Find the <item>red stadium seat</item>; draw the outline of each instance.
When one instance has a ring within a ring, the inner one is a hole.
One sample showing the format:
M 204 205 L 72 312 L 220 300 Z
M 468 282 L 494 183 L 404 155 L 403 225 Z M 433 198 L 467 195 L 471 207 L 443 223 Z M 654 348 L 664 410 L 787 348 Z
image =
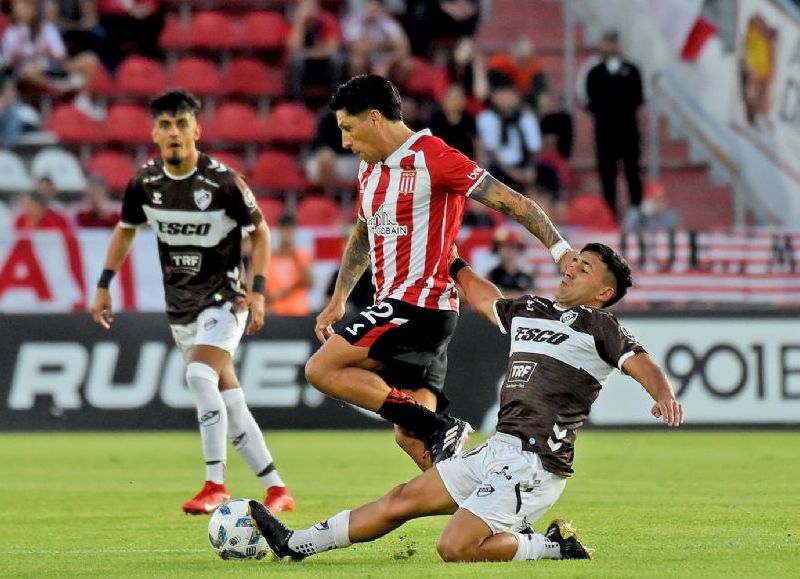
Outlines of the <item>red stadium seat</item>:
M 436 91 L 443 83 L 443 77 L 445 73 L 441 70 L 434 67 L 426 61 L 415 57 L 411 59 L 411 70 L 408 78 L 403 87 L 405 91 L 413 95 L 421 96 L 432 97 Z
M 276 106 L 271 109 L 266 122 L 268 138 L 273 141 L 296 143 L 304 143 L 313 139 L 316 129 L 316 120 L 312 112 L 301 104 L 294 102 L 287 102 Z
M 178 60 L 170 75 L 170 84 L 175 87 L 181 87 L 197 95 L 203 96 L 222 94 L 222 85 L 219 73 L 215 65 L 209 60 L 197 57 L 188 56 Z
M 279 68 L 270 68 L 257 59 L 251 58 L 236 58 L 231 61 L 229 68 L 223 74 L 223 86 L 226 93 L 230 95 L 258 97 L 273 97 L 285 95 L 287 90 L 284 71 Z
M 210 127 L 210 132 L 216 140 L 237 143 L 264 141 L 266 133 L 263 120 L 251 106 L 245 104 L 228 102 L 220 105 L 217 109 Z
M 192 43 L 191 31 L 190 27 L 182 22 L 181 19 L 175 16 L 167 16 L 165 24 L 159 39 L 159 45 L 165 50 L 183 50 L 191 47 Z
M 69 143 L 90 144 L 95 144 L 103 141 L 103 135 L 102 126 L 90 118 L 70 104 L 59 104 L 53 111 L 49 120 L 49 129 L 58 136 L 61 141 Z
M 131 56 L 120 65 L 116 77 L 117 92 L 137 96 L 150 97 L 165 91 L 167 86 L 166 74 L 159 63 L 150 59 L 138 56 Z
M 116 104 L 109 108 L 105 122 L 105 138 L 110 141 L 135 144 L 152 143 L 152 121 L 148 111 L 145 107 L 128 104 Z
M 299 226 L 331 226 L 340 225 L 342 218 L 342 213 L 338 204 L 334 201 L 326 197 L 308 197 L 299 202 L 297 208 L 297 221 Z
M 285 211 L 284 203 L 278 199 L 270 197 L 257 197 L 257 202 L 265 220 L 269 226 L 276 226 L 280 217 L 282 216 Z
M 257 157 L 254 166 L 252 180 L 254 187 L 261 189 L 288 191 L 296 191 L 303 190 L 309 185 L 299 168 L 295 157 L 284 152 L 276 151 L 265 151 Z
M 192 18 L 190 26 L 191 47 L 215 50 L 220 49 L 229 49 L 241 46 L 241 34 L 237 31 L 233 21 L 222 12 L 212 11 L 197 12 Z
M 250 47 L 265 50 L 283 50 L 289 31 L 289 25 L 280 13 L 275 12 L 253 11 L 246 14 L 243 20 L 240 38 L 241 47 Z
M 583 194 L 572 197 L 568 202 L 567 213 L 567 222 L 571 225 L 595 229 L 605 230 L 616 229 L 617 225 L 616 221 L 608 206 L 602 198 L 596 195 Z
M 241 174 L 246 176 L 247 172 L 245 163 L 239 155 L 224 151 L 212 151 L 208 153 L 209 155 L 228 167 Z
M 118 92 L 114 81 L 104 66 L 98 66 L 96 71 L 92 78 L 88 88 L 91 94 L 98 96 L 113 96 Z
M 132 158 L 122 153 L 111 151 L 99 151 L 91 157 L 88 167 L 88 173 L 91 175 L 100 175 L 106 180 L 110 189 L 114 191 L 123 191 L 126 187 L 128 182 L 135 172 L 136 166 Z

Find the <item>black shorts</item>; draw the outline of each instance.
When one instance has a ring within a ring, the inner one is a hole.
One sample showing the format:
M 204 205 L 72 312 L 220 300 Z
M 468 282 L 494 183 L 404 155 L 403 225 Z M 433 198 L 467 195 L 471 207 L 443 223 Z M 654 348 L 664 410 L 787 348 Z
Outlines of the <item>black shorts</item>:
M 395 388 L 413 390 L 426 387 L 437 395 L 437 412 L 442 410 L 450 403 L 443 392 L 447 366 L 447 347 L 457 324 L 457 313 L 453 311 L 435 310 L 419 307 L 394 299 L 389 299 L 371 306 L 349 319 L 336 333 L 355 346 L 369 348 L 369 357 L 384 364 L 377 372 L 387 383 Z

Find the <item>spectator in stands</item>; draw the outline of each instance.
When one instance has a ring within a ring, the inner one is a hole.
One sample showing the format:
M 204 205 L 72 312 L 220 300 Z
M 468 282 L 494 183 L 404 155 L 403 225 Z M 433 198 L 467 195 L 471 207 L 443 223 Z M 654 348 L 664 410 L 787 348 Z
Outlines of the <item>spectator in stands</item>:
M 442 46 L 450 49 L 456 41 L 465 37 L 473 37 L 477 31 L 481 16 L 481 0 L 406 0 L 407 28 L 411 37 L 414 53 L 430 57 L 431 47 Z
M 53 229 L 65 232 L 71 231 L 69 223 L 66 217 L 49 206 L 49 201 L 46 196 L 37 191 L 31 191 L 22 196 L 20 210 L 14 222 L 14 228 L 18 231 L 24 231 L 42 229 Z
M 312 259 L 308 253 L 297 248 L 295 244 L 296 222 L 294 215 L 284 213 L 279 220 L 278 227 L 279 243 L 278 247 L 272 254 L 267 275 L 267 281 L 266 292 L 268 309 L 272 314 L 282 316 L 305 316 L 311 313 L 308 296 L 308 291 L 312 284 L 310 264 Z
M 379 0 L 366 0 L 360 10 L 351 13 L 342 21 L 342 30 L 348 52 L 349 75 L 354 76 L 371 72 L 386 77 L 406 77 L 410 66 L 410 51 L 408 38 L 400 25 L 384 8 Z
M 614 215 L 619 217 L 617 206 L 617 165 L 620 158 L 623 162 L 631 206 L 638 207 L 642 200 L 642 184 L 640 162 L 640 136 L 638 124 L 638 111 L 644 102 L 642 83 L 638 68 L 621 55 L 618 32 L 611 31 L 604 34 L 601 46 L 602 61 L 589 70 L 586 82 L 587 108 L 594 118 L 597 164 L 605 200 Z
M 30 106 L 20 101 L 15 82 L 11 75 L 3 74 L 0 78 L 0 146 L 7 148 L 12 147 L 24 132 L 39 128 L 40 124 L 39 114 Z
M 300 0 L 295 11 L 292 27 L 287 43 L 289 54 L 288 76 L 290 89 L 295 99 L 302 100 L 305 88 L 310 84 L 325 86 L 332 91 L 340 81 L 342 62 L 341 49 L 342 41 L 338 21 L 334 15 L 320 7 L 319 0 Z
M 548 89 L 548 81 L 541 62 L 536 53 L 535 45 L 528 36 L 520 36 L 512 45 L 508 52 L 495 54 L 490 60 L 488 66 L 489 70 L 499 72 L 511 79 L 525 101 L 535 110 L 538 105 L 538 98 L 540 94 Z
M 333 196 L 345 183 L 349 188 L 356 182 L 359 160 L 348 151 L 342 147 L 341 131 L 338 127 L 335 115 L 332 111 L 325 110 L 320 117 L 317 125 L 316 134 L 311 146 L 312 152 L 305 164 L 306 175 L 314 185 L 320 187 L 323 193 L 328 196 Z
M 487 279 L 500 289 L 507 298 L 513 299 L 534 291 L 534 280 L 532 275 L 521 268 L 520 259 L 525 249 L 525 244 L 519 232 L 512 230 L 498 229 L 494 237 L 492 252 L 499 256 L 499 264 L 489 272 Z
M 477 117 L 478 134 L 486 159 L 485 165 L 496 178 L 508 186 L 521 192 L 530 192 L 536 181 L 536 154 L 541 147 L 541 137 L 539 125 L 535 115 L 524 106 L 519 92 L 509 77 L 497 73 L 492 73 L 493 87 L 490 97 L 490 106 Z
M 98 175 L 91 175 L 87 181 L 87 185 L 84 194 L 84 207 L 78 210 L 75 215 L 75 222 L 77 226 L 91 228 L 113 228 L 117 225 L 120 215 L 119 210 L 110 199 L 106 180 Z
M 87 0 L 45 0 L 44 5 L 45 18 L 56 25 L 61 33 L 69 55 L 75 55 L 87 51 L 95 53 L 101 60 L 105 60 L 105 52 L 107 48 L 107 32 L 99 25 L 96 2 Z
M 428 128 L 427 102 L 414 96 L 408 95 L 404 95 L 402 99 L 401 108 L 403 120 L 414 132 Z
M 106 31 L 108 39 L 107 64 L 112 71 L 129 54 L 134 53 L 155 59 L 163 58 L 163 53 L 159 44 L 159 37 L 165 23 L 164 15 L 160 8 L 160 0 L 98 0 L 97 4 L 100 26 Z
M 479 113 L 489 94 L 489 82 L 482 54 L 476 42 L 471 38 L 465 37 L 458 41 L 448 59 L 446 67 L 448 84 L 456 84 L 462 87 L 467 99 L 466 108 L 474 115 Z
M 101 119 L 104 115 L 104 111 L 93 104 L 85 90 L 100 64 L 96 55 L 90 52 L 84 52 L 68 58 L 62 37 L 55 25 L 44 18 L 35 0 L 14 0 L 12 4 L 13 23 L 4 31 L 2 42 L 2 58 L 5 65 L 11 68 L 21 83 L 21 90 L 26 86 L 59 95 L 77 92 L 74 102 L 75 106 L 92 118 Z
M 463 88 L 457 84 L 451 84 L 441 102 L 440 108 L 433 113 L 430 123 L 430 129 L 433 134 L 441 138 L 450 146 L 461 151 L 466 157 L 475 158 L 476 123 L 473 115 L 465 110 L 467 100 Z
M 639 206 L 630 207 L 623 221 L 622 227 L 625 232 L 635 232 L 647 230 L 674 231 L 680 229 L 680 217 L 678 213 L 669 203 L 663 184 L 659 183 L 650 183 L 647 187 L 643 203 Z
M 572 153 L 574 138 L 573 117 L 561 104 L 550 91 L 544 91 L 539 96 L 537 113 L 543 138 L 547 135 L 554 135 L 556 142 L 556 149 L 561 157 L 565 160 L 570 160 Z

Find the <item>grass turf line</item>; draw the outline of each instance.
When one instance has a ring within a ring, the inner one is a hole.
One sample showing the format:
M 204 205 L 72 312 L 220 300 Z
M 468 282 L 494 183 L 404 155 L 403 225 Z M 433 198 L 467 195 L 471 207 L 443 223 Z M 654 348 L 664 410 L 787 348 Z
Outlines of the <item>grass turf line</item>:
M 414 521 L 378 541 L 315 557 L 298 564 L 220 560 L 211 552 L 206 539 L 207 517 L 190 517 L 179 512 L 181 503 L 201 488 L 203 472 L 197 433 L 56 433 L 0 435 L 0 454 L 4 468 L 0 531 L 0 576 L 251 577 L 404 577 L 528 577 L 537 573 L 551 577 L 796 577 L 800 563 L 800 470 L 797 459 L 800 437 L 798 432 L 640 432 L 584 431 L 577 445 L 576 472 L 556 506 L 534 525 L 540 532 L 554 515 L 575 519 L 585 543 L 598 549 L 594 561 L 553 561 L 493 564 L 444 564 L 437 557 L 434 545 L 446 519 L 440 516 Z M 267 440 L 281 472 L 298 500 L 298 510 L 281 517 L 289 526 L 304 527 L 341 510 L 377 498 L 393 486 L 416 475 L 415 467 L 394 444 L 390 431 L 373 432 L 268 432 Z M 262 489 L 233 449 L 228 450 L 228 485 L 233 497 L 261 498 Z

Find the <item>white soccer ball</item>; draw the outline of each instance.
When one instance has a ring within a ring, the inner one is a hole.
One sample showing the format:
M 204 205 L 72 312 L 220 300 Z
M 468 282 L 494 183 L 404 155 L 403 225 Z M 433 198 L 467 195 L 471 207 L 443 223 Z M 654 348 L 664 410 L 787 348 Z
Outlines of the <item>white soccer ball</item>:
M 248 512 L 248 499 L 235 499 L 218 507 L 210 519 L 208 529 L 208 538 L 213 551 L 223 559 L 261 559 L 266 556 L 269 551 L 269 547 L 265 539 L 253 525 L 252 520 Z

